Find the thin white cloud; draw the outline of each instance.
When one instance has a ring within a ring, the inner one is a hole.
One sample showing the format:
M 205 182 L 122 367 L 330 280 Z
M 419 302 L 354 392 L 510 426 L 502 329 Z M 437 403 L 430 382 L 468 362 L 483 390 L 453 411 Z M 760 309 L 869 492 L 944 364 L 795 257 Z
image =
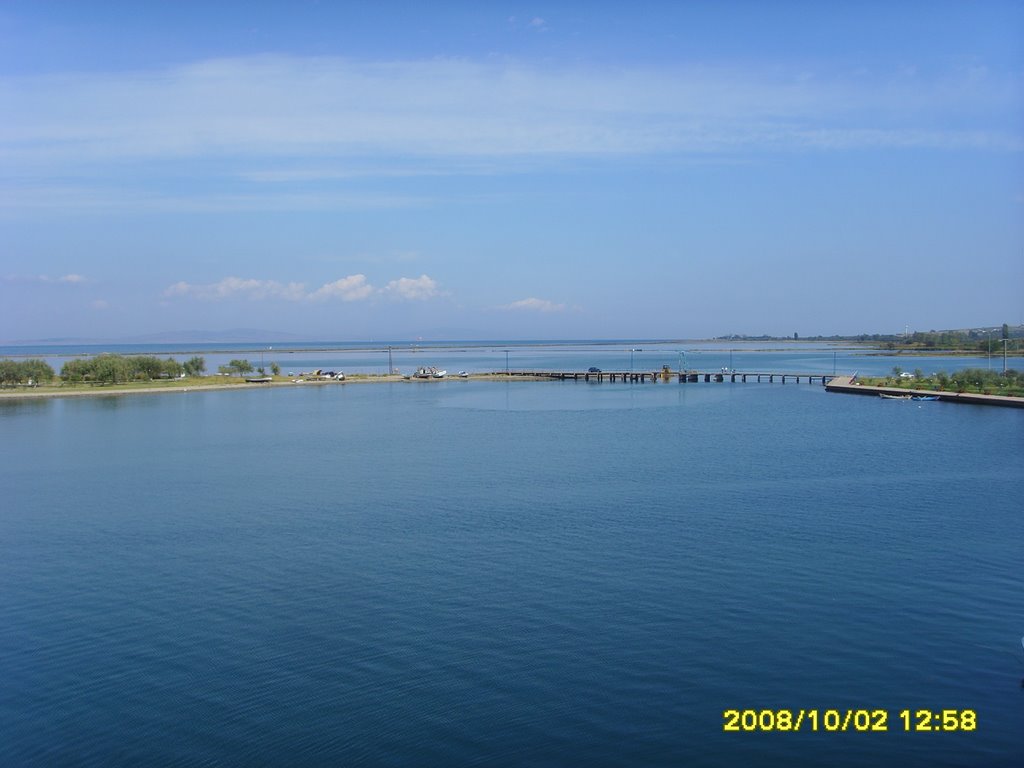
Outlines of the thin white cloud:
M 442 295 L 437 282 L 424 273 L 419 278 L 411 278 L 403 277 L 389 282 L 381 292 L 393 297 L 410 300 L 424 300 L 437 297 Z
M 365 300 L 377 295 L 381 295 L 400 300 L 423 300 L 445 295 L 439 288 L 437 281 L 425 274 L 417 278 L 400 278 L 389 282 L 384 288 L 375 289 L 363 274 L 355 274 L 326 283 L 311 291 L 307 290 L 304 283 L 296 282 L 284 283 L 277 281 L 235 277 L 227 277 L 215 283 L 197 284 L 180 281 L 163 290 L 163 296 L 170 299 L 183 298 L 217 301 L 240 299 L 256 301 L 273 300 L 320 302 L 334 300 L 349 302 Z
M 16 284 L 67 284 L 74 285 L 88 283 L 88 278 L 80 274 L 75 273 L 71 273 L 58 277 L 53 277 L 44 274 L 34 275 L 7 275 L 0 279 L 3 283 Z
M 8 165 L 75 165 L 113 158 L 136 160 L 213 156 L 276 159 L 347 157 L 443 157 L 579 156 L 867 146 L 965 147 L 1020 151 L 1024 142 L 1014 122 L 1022 105 L 1019 76 L 972 67 L 933 76 L 907 69 L 884 73 L 809 71 L 782 66 L 641 68 L 535 68 L 510 60 L 445 60 L 362 62 L 334 57 L 261 56 L 217 59 L 152 72 L 15 75 L 0 82 L 0 161 Z
M 374 290 L 373 286 L 368 283 L 365 274 L 356 274 L 325 284 L 308 295 L 309 300 L 319 301 L 337 298 L 347 302 L 362 300 L 373 294 Z
M 109 309 L 110 305 L 106 300 L 101 299 L 97 299 L 92 301 L 90 306 L 95 310 L 99 311 L 103 311 Z
M 252 300 L 281 299 L 295 301 L 305 297 L 304 285 L 300 283 L 283 283 L 271 280 L 248 279 L 231 276 L 213 284 L 191 284 L 183 281 L 173 284 L 164 291 L 165 297 L 188 297 L 209 300 L 222 300 L 236 298 L 242 298 Z
M 8 184 L 0 186 L 0 218 L 11 215 L 15 211 L 79 210 L 103 213 L 130 209 L 164 213 L 226 213 L 256 211 L 326 211 L 405 208 L 427 205 L 429 199 L 401 194 L 346 194 L 301 192 L 280 194 L 265 192 L 226 195 L 201 191 L 189 196 L 179 196 L 156 193 L 144 187 L 126 190 L 122 187 L 114 190 L 102 185 L 71 187 L 65 184 L 21 186 Z
M 498 308 L 513 311 L 525 311 L 547 313 L 563 312 L 568 309 L 567 305 L 562 303 L 556 303 L 548 300 L 532 297 L 509 303 Z

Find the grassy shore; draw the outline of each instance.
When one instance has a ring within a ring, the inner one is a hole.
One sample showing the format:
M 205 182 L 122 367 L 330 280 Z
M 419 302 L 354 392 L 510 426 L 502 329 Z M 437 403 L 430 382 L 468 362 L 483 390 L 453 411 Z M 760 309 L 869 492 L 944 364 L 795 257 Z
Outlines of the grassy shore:
M 882 377 L 872 377 L 858 376 L 857 381 L 864 386 L 881 387 L 908 390 L 927 390 L 937 392 L 948 392 L 991 395 L 1010 397 L 1024 397 L 1024 386 L 1019 378 L 1009 378 L 1001 380 L 996 377 L 983 377 L 972 379 L 965 377 L 931 376 L 904 378 L 896 376 Z
M 218 375 L 157 380 L 125 382 L 113 384 L 77 384 L 63 383 L 58 379 L 48 384 L 35 386 L 22 386 L 0 389 L 0 399 L 95 396 L 163 393 L 218 390 L 223 391 L 283 387 L 326 386 L 349 384 L 391 382 L 401 382 L 407 380 L 399 374 L 350 374 L 342 381 L 331 379 L 319 380 L 299 379 L 283 376 L 271 377 L 271 382 L 250 383 L 239 377 Z M 504 378 L 503 374 L 470 374 L 469 379 L 480 380 Z M 413 382 L 433 382 L 437 379 L 412 379 Z

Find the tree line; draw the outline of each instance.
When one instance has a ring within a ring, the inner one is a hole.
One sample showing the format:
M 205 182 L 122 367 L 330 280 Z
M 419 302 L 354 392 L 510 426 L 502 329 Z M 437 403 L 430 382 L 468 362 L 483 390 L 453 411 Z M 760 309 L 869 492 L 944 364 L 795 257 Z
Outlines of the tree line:
M 201 376 L 205 370 L 205 359 L 200 356 L 195 356 L 182 363 L 170 358 L 163 360 L 154 356 L 126 356 L 115 354 L 104 354 L 93 358 L 70 360 L 63 365 L 60 375 L 63 381 L 71 384 L 84 383 L 120 383 L 186 376 Z
M 917 369 L 913 372 L 913 377 L 909 379 L 901 377 L 902 369 L 898 365 L 892 369 L 892 375 L 885 378 L 882 383 L 892 386 L 949 391 L 1018 396 L 1024 394 L 1024 373 L 1010 368 L 1006 372 L 977 368 L 968 368 L 957 370 L 951 374 L 941 371 L 927 376 Z
M 41 383 L 48 383 L 52 381 L 55 375 L 53 368 L 42 359 L 29 359 L 21 361 L 16 361 L 3 358 L 0 362 L 0 386 L 7 387 L 22 385 L 37 385 Z
M 223 375 L 244 375 L 252 373 L 255 371 L 262 375 L 266 373 L 265 367 L 254 367 L 252 363 L 246 359 L 234 359 L 225 365 L 219 366 L 218 372 Z M 270 364 L 271 373 L 275 376 L 280 375 L 280 367 L 275 361 Z

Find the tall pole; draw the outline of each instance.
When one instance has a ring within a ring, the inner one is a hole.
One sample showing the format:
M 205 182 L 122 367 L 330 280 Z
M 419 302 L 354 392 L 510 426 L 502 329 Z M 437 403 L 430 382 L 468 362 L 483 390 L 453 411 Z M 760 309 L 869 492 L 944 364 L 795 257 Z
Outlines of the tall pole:
M 835 349 L 833 352 L 833 374 L 835 377 L 836 373 L 836 366 L 837 352 Z
M 393 373 L 392 349 L 391 345 L 388 345 L 388 355 L 389 359 L 388 372 L 389 375 Z
M 1007 357 L 1006 359 L 1007 351 L 1007 343 L 1010 339 L 1002 339 L 1004 347 L 1003 354 L 1003 374 L 1005 377 L 1007 370 Z
M 988 370 L 991 370 L 991 329 L 987 329 L 988 345 Z
M 509 350 L 505 349 L 506 365 L 506 376 L 510 375 L 509 362 Z

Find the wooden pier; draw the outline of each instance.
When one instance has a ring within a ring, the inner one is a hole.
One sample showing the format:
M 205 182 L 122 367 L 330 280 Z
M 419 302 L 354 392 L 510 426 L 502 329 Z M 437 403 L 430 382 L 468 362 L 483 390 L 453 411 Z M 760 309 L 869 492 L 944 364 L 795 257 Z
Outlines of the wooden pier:
M 491 375 L 536 379 L 543 379 L 605 382 L 642 383 L 669 382 L 674 379 L 680 383 L 722 383 L 728 381 L 732 383 L 762 382 L 773 383 L 777 381 L 784 384 L 788 382 L 799 383 L 803 380 L 808 383 L 819 382 L 824 385 L 834 378 L 834 374 L 823 374 L 767 372 L 748 372 L 726 371 L 709 372 L 692 370 L 674 371 L 664 369 L 660 371 L 605 371 L 591 372 L 569 371 L 518 371 L 497 372 Z

